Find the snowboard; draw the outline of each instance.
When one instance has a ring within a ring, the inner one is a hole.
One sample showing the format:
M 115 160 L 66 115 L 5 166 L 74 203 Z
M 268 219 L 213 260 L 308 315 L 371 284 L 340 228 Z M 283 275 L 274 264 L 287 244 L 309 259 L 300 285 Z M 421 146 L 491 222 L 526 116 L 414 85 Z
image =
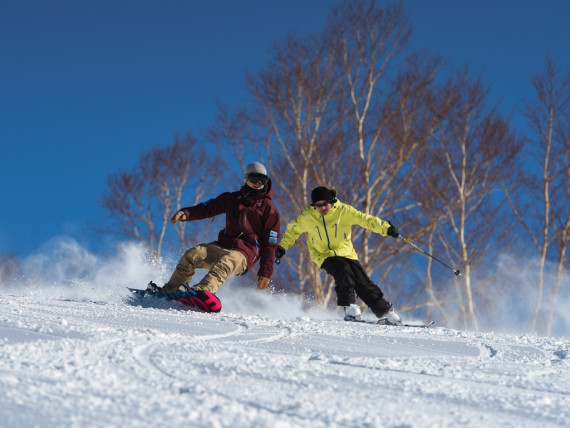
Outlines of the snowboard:
M 191 289 L 187 291 L 165 292 L 158 290 L 156 291 L 148 289 L 138 289 L 127 287 L 135 296 L 142 298 L 146 296 L 150 296 L 161 299 L 175 300 L 187 305 L 196 310 L 201 312 L 212 313 L 220 312 L 222 308 L 222 303 L 216 295 L 208 291 L 198 290 Z

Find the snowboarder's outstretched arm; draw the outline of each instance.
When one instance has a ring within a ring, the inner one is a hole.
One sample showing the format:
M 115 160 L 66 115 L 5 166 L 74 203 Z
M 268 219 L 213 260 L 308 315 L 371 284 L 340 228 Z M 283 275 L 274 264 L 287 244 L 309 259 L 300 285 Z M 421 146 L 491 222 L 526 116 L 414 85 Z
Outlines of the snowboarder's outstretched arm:
M 231 193 L 223 193 L 215 198 L 191 207 L 182 208 L 173 215 L 170 221 L 174 224 L 179 221 L 191 221 L 214 217 L 225 212 L 226 208 L 227 198 Z

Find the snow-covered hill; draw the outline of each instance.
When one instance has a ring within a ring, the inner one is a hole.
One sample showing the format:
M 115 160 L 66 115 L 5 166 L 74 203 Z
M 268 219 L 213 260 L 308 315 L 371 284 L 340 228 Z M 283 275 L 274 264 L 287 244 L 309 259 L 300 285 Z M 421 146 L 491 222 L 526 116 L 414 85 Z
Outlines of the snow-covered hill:
M 135 244 L 124 244 L 105 257 L 94 255 L 70 239 L 58 239 L 23 262 L 26 271 L 0 285 L 0 427 L 278 427 L 538 427 L 569 426 L 570 414 L 570 340 L 523 335 L 463 332 L 440 326 L 430 329 L 403 328 L 342 322 L 340 312 L 304 309 L 295 298 L 237 286 L 237 278 L 230 279 L 218 293 L 224 304 L 222 314 L 193 313 L 177 302 L 139 301 L 124 286 L 144 286 L 150 277 L 160 283 L 166 279 L 177 258 L 159 264 L 146 262 L 144 249 Z
M 223 312 L 215 315 L 190 312 L 176 302 L 153 303 L 136 301 L 125 289 L 108 290 L 95 302 L 85 297 L 93 294 L 86 288 L 82 297 L 67 298 L 59 291 L 24 293 L 0 292 L 0 426 L 5 427 L 446 427 L 531 427 L 568 426 L 570 419 L 570 340 L 562 339 L 466 332 L 446 328 L 418 329 L 347 323 L 339 320 L 338 312 L 303 312 L 295 302 L 283 296 L 266 295 L 258 305 L 248 307 L 224 285 L 220 293 L 225 305 Z

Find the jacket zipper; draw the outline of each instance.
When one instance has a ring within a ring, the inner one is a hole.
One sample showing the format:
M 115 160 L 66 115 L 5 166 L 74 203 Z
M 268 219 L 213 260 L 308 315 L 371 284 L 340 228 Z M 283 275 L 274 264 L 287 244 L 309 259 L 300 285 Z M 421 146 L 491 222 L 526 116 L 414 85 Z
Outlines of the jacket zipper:
M 330 241 L 328 232 L 324 216 L 321 216 L 322 218 L 324 229 L 325 234 L 327 239 L 327 243 L 329 250 L 333 251 L 334 255 L 337 256 L 337 254 L 335 250 L 332 250 L 331 246 L 330 245 Z

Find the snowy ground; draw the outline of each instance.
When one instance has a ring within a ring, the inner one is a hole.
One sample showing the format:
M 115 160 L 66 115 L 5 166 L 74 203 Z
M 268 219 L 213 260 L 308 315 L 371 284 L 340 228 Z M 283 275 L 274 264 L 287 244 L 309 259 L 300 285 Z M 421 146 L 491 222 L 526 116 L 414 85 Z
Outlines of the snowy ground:
M 438 427 L 529 427 L 568 426 L 570 415 L 570 340 L 562 339 L 463 332 L 445 328 L 417 329 L 347 323 L 338 320 L 339 313 L 304 312 L 283 296 L 266 296 L 257 311 L 238 305 L 231 295 L 220 293 L 225 304 L 223 313 L 215 315 L 192 312 L 175 302 L 139 302 L 120 289 L 99 301 L 48 298 L 41 293 L 26 295 L 0 294 L 0 426 L 5 427 Z
M 144 285 L 151 278 L 161 282 L 169 273 L 173 260 L 160 266 L 145 263 L 143 249 L 127 243 L 105 259 L 95 256 L 66 238 L 25 261 L 27 270 L 21 278 L 0 285 L 0 427 L 296 427 L 541 427 L 570 426 L 570 340 L 523 335 L 463 332 L 439 326 L 431 329 L 403 328 L 342 322 L 338 312 L 306 311 L 294 299 L 253 289 L 245 292 L 230 280 L 218 292 L 224 306 L 221 314 L 193 313 L 177 302 L 141 301 L 131 296 L 124 286 Z

